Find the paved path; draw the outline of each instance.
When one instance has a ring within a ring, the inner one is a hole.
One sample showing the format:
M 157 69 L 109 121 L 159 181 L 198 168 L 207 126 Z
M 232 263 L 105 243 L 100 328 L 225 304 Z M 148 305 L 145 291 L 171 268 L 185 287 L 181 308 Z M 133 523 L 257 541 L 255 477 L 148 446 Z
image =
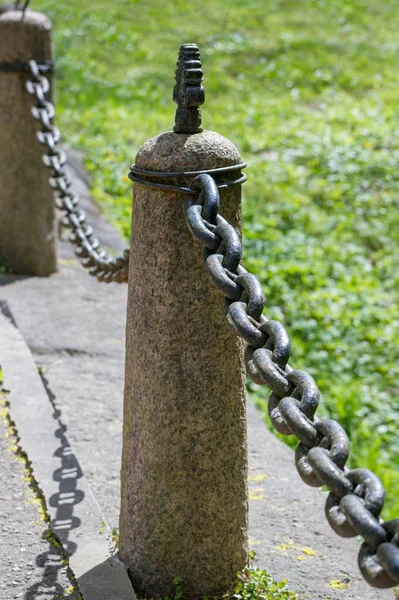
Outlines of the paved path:
M 0 420 L 0 600 L 10 600 L 18 598 L 26 600 L 34 600 L 40 597 L 41 600 L 53 600 L 57 593 L 60 599 L 77 600 L 77 590 L 72 592 L 73 582 L 68 576 L 67 569 L 60 549 L 47 540 L 49 530 L 41 512 L 35 495 L 30 486 L 23 460 L 15 452 L 16 438 L 10 434 L 4 408 Z
M 86 600 L 135 600 L 131 584 L 123 564 L 116 555 L 111 532 L 89 486 L 67 437 L 65 427 L 59 419 L 59 415 L 46 391 L 41 377 L 28 347 L 12 320 L 3 314 L 0 318 L 0 336 L 6 352 L 1 354 L 1 362 L 4 373 L 3 387 L 8 390 L 6 394 L 10 422 L 15 423 L 18 439 L 18 445 L 29 459 L 30 474 L 35 486 L 40 508 L 44 511 L 48 533 L 52 533 L 51 539 L 53 546 L 62 548 L 65 553 L 60 555 L 74 573 L 73 587 L 80 591 Z M 50 571 L 54 571 L 51 557 L 46 558 Z M 58 574 L 55 570 L 54 581 L 58 580 Z M 44 584 L 40 584 L 37 593 Z
M 87 275 L 74 257 L 72 249 L 64 241 L 60 246 L 60 272 L 47 279 L 3 276 L 0 281 L 0 297 L 5 311 L 10 310 L 20 332 L 28 344 L 60 420 L 66 427 L 66 434 L 103 514 L 111 527 L 118 527 L 124 351 L 125 310 L 127 286 L 101 284 Z M 324 516 L 324 493 L 307 487 L 299 480 L 294 467 L 292 451 L 269 433 L 255 409 L 249 405 L 250 513 L 250 534 L 252 547 L 257 553 L 257 564 L 267 569 L 277 579 L 286 578 L 299 599 L 334 600 L 342 598 L 354 600 L 393 600 L 393 590 L 378 591 L 371 588 L 360 578 L 357 567 L 358 541 L 339 539 L 327 526 Z M 106 244 L 121 249 L 124 245 L 112 228 L 106 225 L 90 202 L 79 160 L 74 160 L 74 173 L 85 207 L 90 206 L 90 218 L 95 230 Z M 26 596 L 24 600 L 33 600 L 37 596 Z M 0 556 L 0 569 L 4 567 Z M 4 501 L 0 500 L 1 513 Z

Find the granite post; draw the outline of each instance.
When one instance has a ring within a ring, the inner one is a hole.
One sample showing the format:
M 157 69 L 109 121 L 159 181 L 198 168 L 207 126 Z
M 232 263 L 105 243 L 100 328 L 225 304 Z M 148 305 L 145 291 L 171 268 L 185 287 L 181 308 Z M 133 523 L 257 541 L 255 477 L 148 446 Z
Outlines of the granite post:
M 30 73 L 22 71 L 10 71 L 0 66 L 0 256 L 13 272 L 19 274 L 46 276 L 57 270 L 57 254 L 55 220 L 53 193 L 48 184 L 48 173 L 42 162 L 43 148 L 35 138 L 39 126 L 32 116 L 31 111 L 34 101 L 25 88 Z M 53 61 L 52 36 L 52 29 L 50 20 L 41 13 L 30 11 L 9 10 L 0 14 L 0 63 L 7 65 L 24 64 L 33 59 L 40 63 Z M 47 98 L 51 100 L 51 92 Z
M 137 593 L 156 598 L 175 595 L 174 577 L 180 578 L 184 597 L 198 599 L 223 593 L 234 581 L 236 572 L 244 567 L 247 561 L 247 462 L 244 365 L 242 343 L 225 325 L 223 313 L 223 297 L 213 286 L 204 272 L 202 248 L 189 232 L 184 216 L 184 194 L 135 182 L 134 190 L 127 318 L 123 448 L 121 482 L 120 555 L 126 566 Z M 211 131 L 202 131 L 193 113 L 183 114 L 187 110 L 200 110 L 176 99 L 178 92 L 175 87 L 175 99 L 179 105 L 174 132 L 164 133 L 144 144 L 137 154 L 136 167 L 144 171 L 173 172 L 206 170 L 241 164 L 241 158 L 235 146 L 225 138 Z M 241 220 L 241 185 L 221 190 L 221 213 L 239 229 Z M 189 186 L 194 176 L 167 178 L 167 185 Z M 186 45 L 193 52 L 198 47 Z

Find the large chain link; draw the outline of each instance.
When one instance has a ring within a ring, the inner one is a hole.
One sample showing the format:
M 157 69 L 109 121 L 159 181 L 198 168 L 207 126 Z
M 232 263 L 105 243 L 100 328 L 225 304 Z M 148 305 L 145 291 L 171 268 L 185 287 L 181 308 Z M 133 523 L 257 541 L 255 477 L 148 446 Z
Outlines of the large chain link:
M 86 215 L 79 207 L 79 197 L 70 190 L 71 181 L 65 171 L 66 153 L 57 147 L 60 140 L 60 132 L 53 122 L 55 112 L 53 104 L 45 99 L 50 89 L 49 81 L 44 75 L 36 61 L 32 60 L 29 64 L 30 78 L 26 83 L 26 89 L 35 99 L 35 104 L 32 108 L 32 116 L 42 125 L 37 133 L 38 142 L 47 147 L 47 151 L 43 156 L 44 165 L 50 170 L 49 185 L 56 193 L 56 207 L 65 213 L 61 220 L 62 225 L 71 230 L 69 237 L 69 241 L 76 246 L 75 252 L 84 267 L 89 270 L 90 275 L 96 277 L 99 281 L 123 283 L 128 281 L 129 249 L 124 250 L 122 257 L 111 258 L 104 249 L 100 249 L 99 241 L 94 237 L 92 227 L 86 223 Z
M 263 315 L 265 297 L 259 280 L 241 266 L 242 246 L 238 233 L 219 213 L 219 193 L 215 182 L 211 176 L 204 174 L 194 179 L 190 187 L 201 192 L 198 196 L 187 199 L 184 213 L 190 230 L 204 247 L 205 268 L 214 283 L 225 296 L 225 308 L 227 323 L 246 342 L 245 361 L 248 374 L 255 383 L 269 386 L 271 393 L 268 404 L 269 417 L 277 431 L 286 435 L 295 435 L 299 442 L 295 455 L 296 468 L 304 482 L 315 487 L 327 486 L 330 491 L 326 501 L 325 512 L 328 522 L 337 534 L 343 537 L 362 536 L 364 540 L 359 553 L 359 567 L 366 581 L 374 587 L 389 588 L 399 584 L 399 519 L 383 522 L 379 517 L 384 504 L 385 493 L 382 483 L 374 473 L 366 469 L 349 470 L 345 466 L 349 453 L 349 439 L 343 428 L 334 420 L 321 420 L 315 415 L 320 395 L 317 385 L 309 373 L 289 367 L 290 343 L 288 335 L 282 324 Z

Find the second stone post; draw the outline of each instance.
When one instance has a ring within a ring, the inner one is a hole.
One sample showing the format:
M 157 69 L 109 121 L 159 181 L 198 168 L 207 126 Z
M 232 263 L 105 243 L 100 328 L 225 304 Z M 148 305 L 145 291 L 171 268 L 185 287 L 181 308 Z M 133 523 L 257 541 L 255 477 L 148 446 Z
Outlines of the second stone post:
M 241 158 L 233 144 L 217 133 L 201 130 L 198 105 L 204 100 L 198 49 L 193 45 L 184 45 L 180 54 L 175 92 L 178 108 L 175 130 L 148 141 L 138 152 L 133 177 L 135 181 L 128 296 L 121 518 L 120 527 L 120 555 L 128 569 L 134 588 L 139 594 L 157 598 L 174 595 L 174 578 L 180 578 L 185 598 L 199 598 L 221 594 L 232 585 L 236 572 L 244 567 L 247 561 L 247 464 L 244 366 L 241 341 L 225 327 L 222 295 L 216 291 L 204 272 L 202 250 L 189 232 L 184 217 L 184 193 L 168 189 L 163 185 L 187 187 L 195 176 L 177 174 L 237 166 L 224 174 L 225 181 L 234 180 L 240 171 Z M 221 191 L 221 213 L 239 229 L 241 220 L 241 185 L 234 185 Z M 176 173 L 165 178 L 164 173 Z
M 0 16 L 0 220 L 0 257 L 15 274 L 47 276 L 57 271 L 57 244 L 53 193 L 48 184 L 48 174 L 42 160 L 44 150 L 37 140 L 38 125 L 32 115 L 33 99 L 25 87 L 29 78 L 28 63 L 32 60 L 43 66 L 51 66 L 53 61 L 52 32 L 51 21 L 44 15 L 37 12 L 16 10 L 3 12 Z M 50 71 L 46 76 L 51 83 L 53 77 Z M 52 90 L 43 101 L 52 99 Z

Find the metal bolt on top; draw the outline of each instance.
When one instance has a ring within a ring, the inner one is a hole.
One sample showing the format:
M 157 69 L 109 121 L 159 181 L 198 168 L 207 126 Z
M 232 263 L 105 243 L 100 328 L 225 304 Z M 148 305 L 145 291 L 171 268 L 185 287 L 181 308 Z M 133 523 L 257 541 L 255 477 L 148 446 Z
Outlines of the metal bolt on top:
M 190 43 L 182 45 L 180 49 L 177 65 L 176 76 L 176 83 L 173 93 L 173 100 L 178 106 L 176 112 L 174 132 L 188 134 L 198 133 L 203 131 L 201 124 L 201 111 L 199 107 L 205 102 L 205 93 L 202 85 L 203 77 L 202 65 L 198 45 Z

